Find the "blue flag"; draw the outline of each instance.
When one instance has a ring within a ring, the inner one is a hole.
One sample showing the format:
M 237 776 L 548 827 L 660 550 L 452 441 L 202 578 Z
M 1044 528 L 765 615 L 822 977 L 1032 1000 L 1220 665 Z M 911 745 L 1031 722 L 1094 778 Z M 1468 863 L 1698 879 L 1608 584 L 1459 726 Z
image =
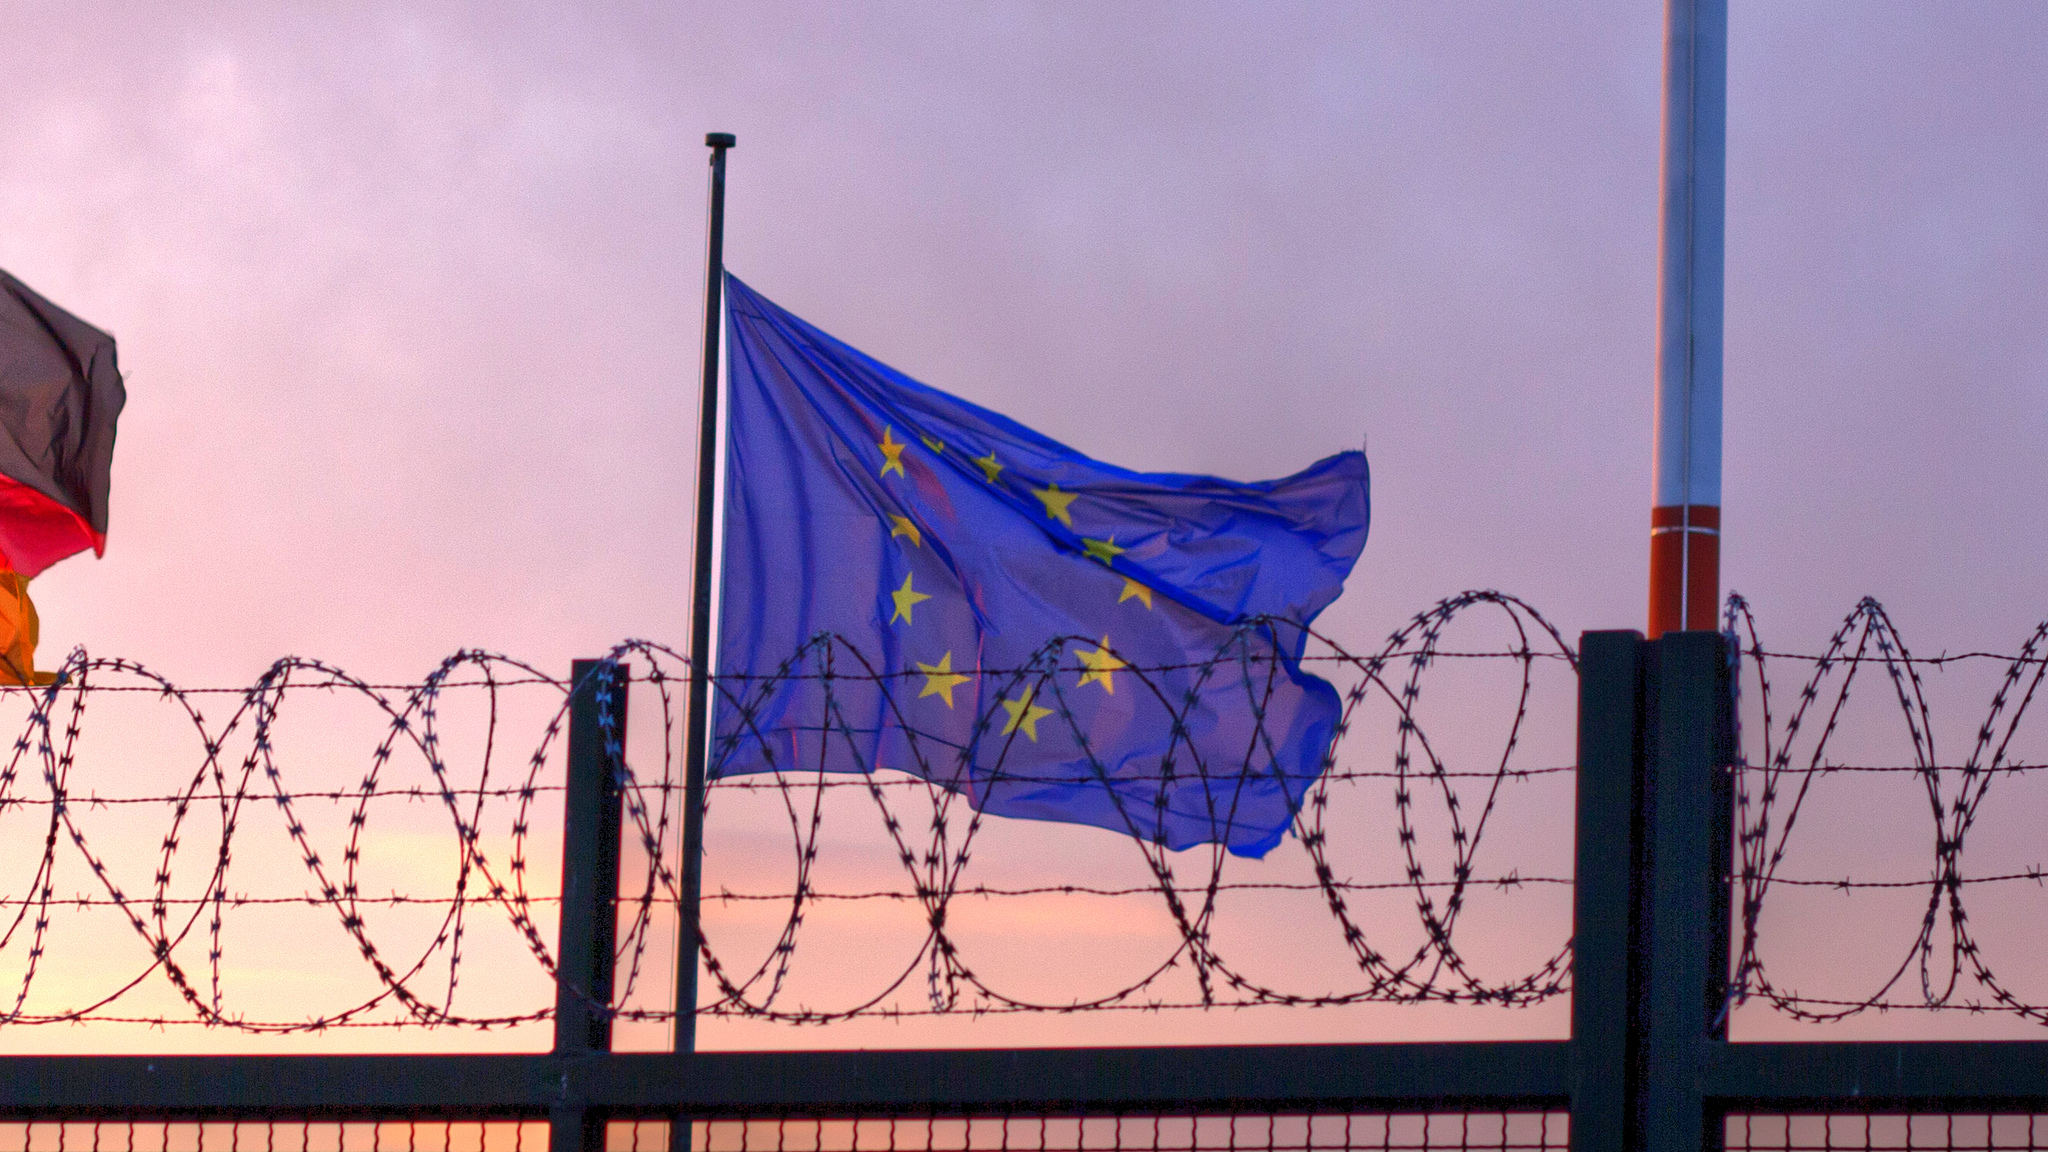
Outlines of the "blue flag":
M 1092 460 L 1004 417 L 921 384 L 788 313 L 728 275 L 729 405 L 714 777 L 758 771 L 905 772 L 964 795 L 985 813 L 1097 825 L 1175 849 L 1213 842 L 1259 857 L 1279 842 L 1326 759 L 1341 707 L 1334 688 L 1301 668 L 1307 624 L 1338 595 L 1367 538 L 1369 470 L 1361 452 L 1338 453 L 1289 478 L 1248 484 L 1195 475 L 1136 473 Z

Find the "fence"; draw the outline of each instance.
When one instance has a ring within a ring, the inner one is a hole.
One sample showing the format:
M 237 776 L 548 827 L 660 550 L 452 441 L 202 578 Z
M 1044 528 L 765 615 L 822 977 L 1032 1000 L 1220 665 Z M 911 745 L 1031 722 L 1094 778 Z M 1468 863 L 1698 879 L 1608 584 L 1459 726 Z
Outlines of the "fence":
M 1460 1148 L 1609 1150 L 2036 1147 L 2032 1111 L 2048 1111 L 2048 1042 L 1729 1043 L 1736 821 L 1730 647 L 1719 633 L 1672 633 L 1656 641 L 1613 632 L 1586 634 L 1580 648 L 1571 1039 L 1562 1041 L 914 1051 L 609 1052 L 621 813 L 612 688 L 596 665 L 581 666 L 569 710 L 561 919 L 555 957 L 554 1047 L 548 1054 L 395 1056 L 0 1056 L 0 1147 L 47 1148 L 479 1148 L 577 1148 L 824 1149 L 1117 1148 L 1186 1149 Z

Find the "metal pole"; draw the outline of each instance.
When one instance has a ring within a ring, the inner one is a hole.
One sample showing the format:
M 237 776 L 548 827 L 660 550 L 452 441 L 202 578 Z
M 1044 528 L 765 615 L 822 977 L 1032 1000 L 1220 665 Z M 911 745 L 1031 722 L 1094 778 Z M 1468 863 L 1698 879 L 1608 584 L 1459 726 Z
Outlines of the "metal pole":
M 703 845 L 703 814 L 711 699 L 710 660 L 718 431 L 718 381 L 722 316 L 723 238 L 726 151 L 737 144 L 733 133 L 708 133 L 704 141 L 711 150 L 705 300 L 692 599 L 688 725 L 685 737 L 685 773 L 674 1036 L 674 1051 L 694 1051 Z M 688 1152 L 690 1130 L 688 1118 L 678 1116 L 671 1130 L 671 1147 L 678 1152 Z
M 610 1051 L 612 1026 L 609 1011 L 613 992 L 620 827 L 620 792 L 614 747 L 623 747 L 628 676 L 623 663 L 580 659 L 572 664 L 566 778 L 553 1054 L 563 1057 L 585 1057 Z M 603 1152 L 603 1120 L 566 1081 L 551 1108 L 551 1152 Z M 610 720 L 611 740 L 604 729 Z
M 1640 884 L 1643 764 L 1644 640 L 1636 632 L 1587 632 L 1580 644 L 1572 996 L 1570 1152 L 1622 1152 L 1640 1147 L 1635 1110 L 1642 1078 L 1638 1070 L 1641 1020 L 1635 993 L 1641 982 L 1638 959 L 1639 917 L 1635 896 Z
M 1651 647 L 1652 687 L 1645 711 L 1652 743 L 1645 765 L 1648 818 L 1644 833 L 1647 861 L 1638 883 L 1642 885 L 1638 945 L 1644 962 L 1637 1003 L 1641 1036 L 1637 1066 L 1642 1152 L 1699 1152 L 1720 1147 L 1719 1117 L 1706 1097 L 1706 1076 L 1726 1035 L 1725 1008 L 1729 961 L 1729 873 L 1732 814 L 1728 772 L 1731 724 L 1728 647 L 1719 633 L 1690 631 L 1667 635 Z
M 1668 0 L 1662 171 L 1659 344 L 1655 416 L 1648 637 L 1676 630 L 1713 630 L 1718 607 L 1721 485 L 1727 0 Z

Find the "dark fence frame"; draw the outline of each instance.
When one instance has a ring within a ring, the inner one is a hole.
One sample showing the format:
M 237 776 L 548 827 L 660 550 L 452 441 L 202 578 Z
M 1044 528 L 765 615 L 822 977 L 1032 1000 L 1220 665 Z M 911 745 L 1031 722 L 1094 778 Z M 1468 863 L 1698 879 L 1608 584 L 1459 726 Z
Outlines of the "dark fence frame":
M 554 1152 L 601 1149 L 605 1119 L 785 1115 L 1289 1112 L 1569 1109 L 1573 1152 L 1694 1152 L 1721 1147 L 1723 1117 L 1732 1112 L 2024 1111 L 2048 1105 L 2048 1042 L 1728 1043 L 1724 1034 L 1730 922 L 1732 662 L 1719 634 L 1588 632 L 1581 641 L 1572 1040 L 1564 1041 L 978 1050 L 625 1054 L 609 1052 L 609 1020 L 590 1006 L 610 998 L 620 799 L 597 708 L 598 662 L 578 661 L 571 716 L 555 1049 L 536 1055 L 211 1056 L 0 1056 L 0 1118 L 363 1119 L 548 1117 Z M 675 1124 L 676 1145 L 687 1147 L 689 1125 Z

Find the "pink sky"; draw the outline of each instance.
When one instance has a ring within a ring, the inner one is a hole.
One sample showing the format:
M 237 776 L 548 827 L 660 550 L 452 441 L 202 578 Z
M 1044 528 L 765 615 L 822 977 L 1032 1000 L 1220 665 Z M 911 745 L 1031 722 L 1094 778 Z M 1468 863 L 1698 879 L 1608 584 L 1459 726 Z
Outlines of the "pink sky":
M 245 684 L 280 654 L 320 655 L 377 681 L 413 680 L 458 646 L 496 648 L 557 670 L 628 635 L 683 642 L 706 129 L 734 131 L 728 264 L 771 298 L 903 370 L 1118 464 L 1261 479 L 1369 439 L 1376 489 L 1372 540 L 1328 627 L 1363 648 L 1436 598 L 1473 586 L 1520 594 L 1566 630 L 1641 626 L 1646 572 L 1662 5 L 1560 4 L 872 6 L 826 15 L 811 5 L 75 5 L 12 10 L 0 46 L 0 265 L 117 337 L 128 381 L 106 559 L 68 561 L 36 581 L 47 666 L 73 645 L 141 660 L 186 684 Z M 1725 582 L 1752 598 L 1777 646 L 1812 650 L 1860 594 L 1880 596 L 1921 650 L 2012 649 L 2047 611 L 2048 512 L 2038 466 L 2048 423 L 2048 73 L 2048 10 L 2034 3 L 1827 4 L 1735 4 L 1730 45 Z M 1979 694 L 1956 685 L 1953 724 L 1974 725 Z M 129 785 L 107 752 L 107 790 Z

